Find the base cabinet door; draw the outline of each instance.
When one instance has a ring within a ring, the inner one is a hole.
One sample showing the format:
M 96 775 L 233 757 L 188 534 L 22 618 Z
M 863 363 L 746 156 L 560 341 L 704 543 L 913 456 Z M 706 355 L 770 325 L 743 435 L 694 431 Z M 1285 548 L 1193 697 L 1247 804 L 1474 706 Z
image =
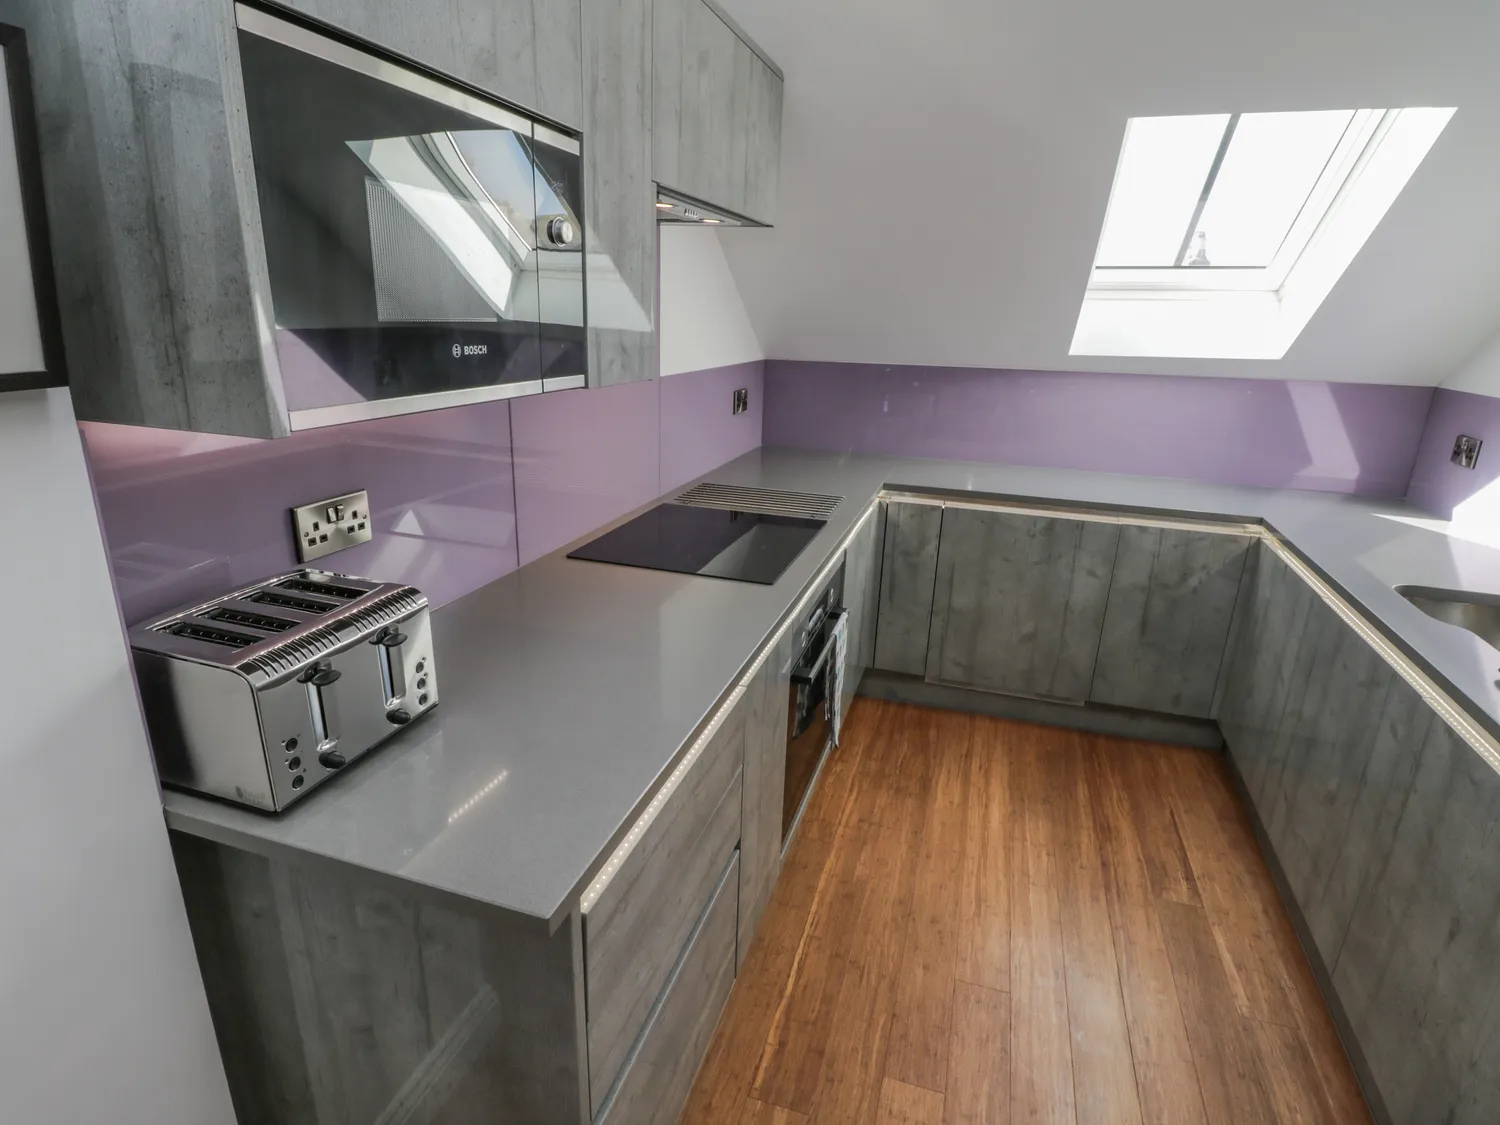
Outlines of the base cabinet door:
M 770 654 L 751 683 L 739 708 L 745 712 L 745 760 L 744 765 L 737 965 L 742 964 L 773 889 L 781 867 L 784 790 L 793 637 L 790 630 Z
M 843 692 L 841 698 L 842 712 L 847 717 L 861 678 L 873 662 L 880 579 L 883 509 L 878 506 L 851 541 L 846 551 L 844 603 L 848 616 L 848 644 Z
M 676 1125 L 699 1067 L 706 1054 L 735 977 L 736 921 L 739 876 L 737 852 L 725 871 L 714 896 L 672 974 L 658 1004 L 626 1064 L 619 1081 L 597 1118 L 599 1125 Z
M 1128 525 L 1121 528 L 1099 651 L 1088 700 L 1094 702 L 1195 718 L 1209 718 L 1252 539 L 1242 536 L 1166 528 Z
M 1120 528 L 1117 524 L 950 506 L 943 511 L 926 667 L 928 680 L 1001 693 L 1082 703 L 1087 699 L 1100 644 Z
M 934 582 L 944 513 L 942 505 L 891 501 L 886 507 L 872 667 L 885 671 L 918 675 L 925 673 L 933 605 Z

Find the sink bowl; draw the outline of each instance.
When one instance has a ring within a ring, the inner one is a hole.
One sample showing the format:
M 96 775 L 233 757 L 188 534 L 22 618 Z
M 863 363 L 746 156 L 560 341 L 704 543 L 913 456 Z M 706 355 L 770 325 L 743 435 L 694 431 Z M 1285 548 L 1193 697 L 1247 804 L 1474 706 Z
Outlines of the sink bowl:
M 1494 648 L 1500 649 L 1500 596 L 1438 589 L 1416 586 L 1397 586 L 1395 591 L 1429 616 L 1439 621 L 1468 630 Z

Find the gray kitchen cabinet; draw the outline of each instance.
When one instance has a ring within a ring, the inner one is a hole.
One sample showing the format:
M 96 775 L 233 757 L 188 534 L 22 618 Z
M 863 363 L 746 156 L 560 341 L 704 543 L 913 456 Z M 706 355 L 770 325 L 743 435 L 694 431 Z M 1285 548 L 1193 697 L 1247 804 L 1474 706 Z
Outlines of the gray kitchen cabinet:
M 941 505 L 890 500 L 886 506 L 872 667 L 880 670 L 921 676 L 925 674 L 940 534 L 945 514 Z
M 92 420 L 259 437 L 284 437 L 292 426 L 272 342 L 262 337 L 257 315 L 270 307 L 269 280 L 250 145 L 233 3 L 190 0 L 0 0 L 0 19 L 28 31 L 49 214 L 70 217 L 52 232 L 62 327 L 77 415 Z M 585 123 L 580 0 L 439 0 L 434 4 L 332 0 L 289 0 L 283 6 L 578 129 Z M 649 191 L 648 106 L 637 96 L 633 136 L 641 147 L 632 208 L 640 213 L 634 242 L 613 238 L 611 188 L 595 199 L 613 243 L 635 252 L 620 255 L 645 303 L 634 319 L 638 368 L 651 369 L 651 297 L 654 293 L 654 228 L 649 204 L 635 206 Z M 647 0 L 639 0 L 638 25 L 648 28 Z M 639 51 L 634 63 L 644 73 L 650 57 Z
M 700 1065 L 707 1052 L 736 975 L 736 908 L 739 879 L 737 856 L 732 858 L 671 976 L 650 1021 L 619 1082 L 597 1119 L 600 1125 L 675 1125 L 685 1104 Z
M 591 1101 L 596 1114 L 623 1066 L 728 861 L 740 841 L 747 709 L 743 700 L 728 715 L 584 914 L 585 980 Z
M 233 28 L 233 4 L 105 0 L 60 5 L 47 0 L 0 0 L 0 20 L 27 32 L 63 336 L 76 412 L 81 419 L 276 437 L 285 430 L 263 372 L 254 309 L 266 265 L 251 252 L 241 224 L 241 199 L 255 198 Z
M 538 109 L 537 16 L 534 6 L 547 0 L 426 0 L 419 4 L 388 0 L 278 0 L 285 7 L 439 71 L 478 86 L 520 106 Z
M 655 65 L 654 87 L 653 169 L 656 180 L 669 189 L 760 222 L 771 224 L 775 217 L 779 176 L 783 78 L 761 53 L 713 7 L 702 0 L 656 0 L 654 19 Z
M 1158 527 L 1124 525 L 1120 533 L 1097 660 L 1088 697 L 1093 702 L 1198 718 L 1209 718 L 1248 553 L 1253 541 L 1245 536 Z
M 1008 694 L 1083 703 L 1087 698 L 1100 643 L 1120 529 L 1118 524 L 950 506 L 943 513 L 926 669 L 930 681 Z
M 1500 998 L 1500 933 L 1493 924 L 1500 907 L 1500 863 L 1492 844 L 1500 825 L 1500 775 L 1352 626 L 1265 543 L 1257 546 L 1216 716 L 1292 908 L 1311 940 L 1308 945 L 1377 1118 L 1401 1125 L 1437 1120 L 1474 1125 L 1500 1119 L 1500 1027 L 1493 1016 Z
M 751 683 L 740 706 L 745 712 L 745 724 L 738 935 L 736 964 L 742 964 L 780 872 L 781 863 L 786 749 L 794 634 L 790 629 L 769 655 Z
M 655 303 L 657 280 L 657 225 L 652 167 L 652 0 L 582 0 L 582 36 L 584 67 L 584 172 L 586 211 L 586 274 L 590 386 L 604 386 L 656 378 Z
M 877 614 L 879 606 L 880 575 L 884 520 L 884 505 L 878 502 L 876 508 L 846 548 L 844 603 L 848 616 L 848 647 L 845 669 L 844 688 L 841 700 L 843 714 L 847 716 L 864 672 L 873 664 Z

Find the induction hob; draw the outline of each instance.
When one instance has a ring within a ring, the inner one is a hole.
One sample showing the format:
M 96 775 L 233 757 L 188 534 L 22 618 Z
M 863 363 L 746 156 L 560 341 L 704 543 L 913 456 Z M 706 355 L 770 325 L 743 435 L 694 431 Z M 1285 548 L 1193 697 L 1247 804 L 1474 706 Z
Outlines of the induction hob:
M 771 585 L 776 581 L 826 524 L 825 520 L 665 503 L 610 531 L 569 554 L 570 558 Z

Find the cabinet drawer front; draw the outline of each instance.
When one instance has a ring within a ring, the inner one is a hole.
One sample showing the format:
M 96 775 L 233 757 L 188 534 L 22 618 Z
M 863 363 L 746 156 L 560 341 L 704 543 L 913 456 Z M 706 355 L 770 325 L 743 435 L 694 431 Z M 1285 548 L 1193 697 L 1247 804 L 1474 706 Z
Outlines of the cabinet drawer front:
M 729 716 L 584 917 L 585 975 L 591 1096 L 596 1112 L 667 980 L 740 838 L 745 709 L 742 704 Z
M 600 1118 L 599 1125 L 674 1125 L 681 1113 L 700 1064 L 708 1048 L 735 977 L 736 923 L 739 873 L 737 852 L 718 881 L 716 890 L 681 960 L 675 965 L 663 995 Z

